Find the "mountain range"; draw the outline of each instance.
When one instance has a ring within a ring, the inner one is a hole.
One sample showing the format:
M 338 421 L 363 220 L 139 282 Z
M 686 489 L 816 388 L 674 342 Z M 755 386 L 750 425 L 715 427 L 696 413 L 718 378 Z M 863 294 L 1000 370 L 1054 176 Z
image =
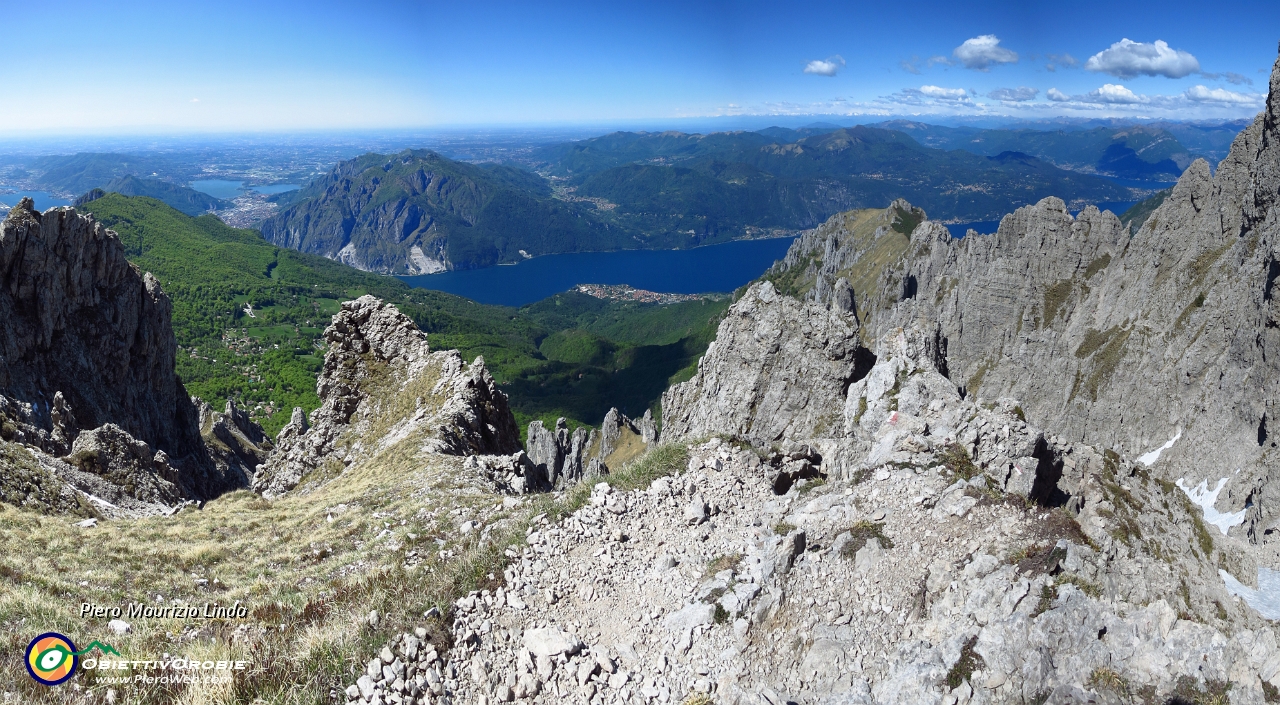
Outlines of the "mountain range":
M 886 705 L 1016 703 L 1272 703 L 1280 699 L 1277 578 L 1280 458 L 1275 426 L 1280 380 L 1280 61 L 1274 64 L 1266 109 L 1240 134 L 1216 170 L 1197 158 L 1170 189 L 1122 218 L 1051 195 L 1004 215 L 995 234 L 960 238 L 906 199 L 837 213 L 795 240 L 786 256 L 718 308 L 623 308 L 563 295 L 522 310 L 483 307 L 277 246 L 207 215 L 191 218 L 153 199 L 109 194 L 76 208 L 35 209 L 26 197 L 0 223 L 0 678 L 8 700 L 50 702 L 563 703 Z M 589 429 L 564 418 L 517 421 L 519 397 L 602 389 L 585 380 L 670 337 L 695 338 L 710 327 L 709 343 L 680 364 L 642 415 L 612 407 Z M 272 438 L 232 399 L 221 413 L 188 392 L 181 360 L 228 355 L 251 382 L 259 362 L 289 351 L 316 364 L 283 384 L 315 389 Z M 581 366 L 565 375 L 504 390 L 489 368 L 532 360 Z M 68 685 L 47 687 L 34 679 L 46 659 L 67 662 L 49 638 L 108 648 L 67 666 Z M 228 672 L 216 689 L 145 677 L 148 665 L 181 662 Z M 189 605 L 222 605 L 232 614 L 200 622 L 167 613 Z M 136 605 L 152 613 L 114 615 L 108 605 Z M 449 336 L 487 349 L 465 357 Z
M 275 244 L 336 259 L 370 271 L 413 275 L 517 262 L 526 257 L 561 252 L 647 248 L 684 248 L 744 238 L 786 235 L 815 226 L 837 212 L 907 197 L 944 219 L 981 220 L 1054 193 L 1076 203 L 1132 200 L 1131 190 L 1093 176 L 1066 171 L 1021 152 L 1006 151 L 989 157 L 924 147 L 904 133 L 867 126 L 780 137 L 759 133 L 623 133 L 537 149 L 524 163 L 546 178 L 509 166 L 462 164 L 432 152 L 408 151 L 389 156 L 371 154 L 341 164 L 293 198 L 293 204 L 262 224 L 262 234 Z
M 1193 159 L 1192 155 L 1167 129 L 1138 125 L 1113 128 L 1051 132 L 1032 130 L 1000 130 L 938 126 L 898 119 L 876 125 L 908 134 L 924 145 L 947 150 L 960 149 L 983 155 L 993 156 L 1008 151 L 1022 152 L 1069 170 L 1139 180 L 1168 181 L 1176 180 Z

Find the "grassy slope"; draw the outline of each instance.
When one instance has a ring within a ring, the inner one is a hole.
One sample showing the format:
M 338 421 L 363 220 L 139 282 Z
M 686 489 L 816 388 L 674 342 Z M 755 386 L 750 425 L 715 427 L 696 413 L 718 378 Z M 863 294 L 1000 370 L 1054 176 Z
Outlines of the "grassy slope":
M 66 517 L 46 516 L 0 504 L 0 606 L 0 691 L 18 691 L 18 702 L 70 703 L 70 690 L 38 686 L 23 671 L 22 654 L 32 636 L 47 629 L 71 635 L 80 648 L 95 638 L 111 645 L 126 659 L 158 659 L 163 653 L 200 660 L 249 660 L 251 665 L 228 684 L 197 686 L 112 685 L 129 705 L 169 703 L 330 703 L 329 692 L 356 681 L 367 658 L 393 635 L 422 625 L 442 652 L 452 601 L 472 590 L 498 585 L 506 562 L 504 548 L 520 544 L 536 517 L 561 514 L 583 505 L 591 486 L 529 498 L 510 508 L 463 469 L 461 459 L 422 454 L 420 437 L 395 444 L 316 489 L 270 502 L 243 490 L 173 516 L 106 522 L 88 530 L 74 526 Z M 248 616 L 243 619 L 128 619 L 133 629 L 128 635 L 112 635 L 104 618 L 80 618 L 81 602 L 127 610 L 131 603 L 157 605 L 157 594 L 168 604 L 246 605 Z M 683 448 L 662 446 L 611 475 L 612 486 L 629 490 L 684 468 L 688 458 Z M 140 671 L 82 671 L 74 683 L 103 697 L 108 686 L 98 680 L 104 675 L 132 675 Z M 484 518 L 485 531 L 464 534 L 456 528 L 463 518 Z M 435 605 L 445 618 L 424 621 L 422 613 Z M 381 615 L 375 626 L 364 619 L 372 608 Z
M 293 407 L 316 408 L 315 379 L 322 362 L 322 332 L 341 301 L 371 293 L 395 303 L 427 332 L 433 348 L 458 348 L 468 359 L 482 354 L 495 377 L 511 395 L 521 427 L 537 417 L 549 422 L 562 415 L 579 424 L 598 424 L 611 405 L 637 416 L 657 400 L 670 378 L 697 361 L 727 303 L 694 302 L 665 306 L 608 302 L 570 292 L 521 309 L 484 305 L 444 293 L 411 288 L 396 279 L 362 272 L 325 259 L 278 248 L 262 240 L 255 231 L 230 228 L 211 216 L 188 217 L 155 200 L 110 194 L 84 207 L 119 234 L 133 262 L 156 275 L 173 300 L 175 331 L 180 349 L 177 367 L 190 392 L 219 407 L 225 398 L 235 398 L 246 405 L 272 434 L 284 425 Z M 593 359 L 553 359 L 538 348 L 553 333 L 579 328 L 606 339 L 609 355 Z M 254 318 L 244 313 L 245 304 L 253 303 Z

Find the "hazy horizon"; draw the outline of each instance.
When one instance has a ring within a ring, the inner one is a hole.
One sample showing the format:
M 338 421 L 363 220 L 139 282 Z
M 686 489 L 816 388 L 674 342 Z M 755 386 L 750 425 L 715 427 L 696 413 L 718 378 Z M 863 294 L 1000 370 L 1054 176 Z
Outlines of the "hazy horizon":
M 1280 33 L 1280 18 L 1268 2 L 1218 2 L 1211 13 L 1188 3 L 1077 4 L 1068 15 L 1058 5 L 991 2 L 960 8 L 936 0 L 913 7 L 909 18 L 866 2 L 833 8 L 783 7 L 765 3 L 615 4 L 560 3 L 549 9 L 504 2 L 475 7 L 416 2 L 387 2 L 354 8 L 341 3 L 247 2 L 228 0 L 195 6 L 140 1 L 123 8 L 69 0 L 13 8 L 10 27 L 40 28 L 74 23 L 74 37 L 54 50 L 10 55 L 7 69 L 33 87 L 38 100 L 8 100 L 0 108 L 0 136 L 38 138 L 55 135 L 263 133 L 368 130 L 550 129 L 756 117 L 857 118 L 860 122 L 907 116 L 924 119 L 1106 117 L 1196 120 L 1248 118 L 1261 109 Z

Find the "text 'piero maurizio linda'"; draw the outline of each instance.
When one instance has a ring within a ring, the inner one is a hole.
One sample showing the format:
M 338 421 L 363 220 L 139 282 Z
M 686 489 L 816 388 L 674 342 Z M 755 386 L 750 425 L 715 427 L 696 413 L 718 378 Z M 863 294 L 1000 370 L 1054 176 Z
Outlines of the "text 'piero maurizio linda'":
M 124 609 L 118 606 L 106 606 L 89 603 L 81 603 L 80 614 L 81 618 L 119 618 L 123 616 L 133 619 L 139 618 L 176 619 L 245 619 L 248 615 L 247 607 L 237 601 L 231 605 L 219 605 L 211 603 L 200 605 L 189 603 L 162 604 L 152 605 L 137 602 L 131 603 Z

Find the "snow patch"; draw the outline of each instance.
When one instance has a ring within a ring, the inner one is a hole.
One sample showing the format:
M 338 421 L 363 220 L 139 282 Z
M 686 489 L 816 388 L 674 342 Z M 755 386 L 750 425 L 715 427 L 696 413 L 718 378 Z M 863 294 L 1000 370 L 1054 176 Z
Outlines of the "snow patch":
M 1225 536 L 1230 527 L 1243 523 L 1246 511 L 1243 509 L 1235 513 L 1225 514 L 1218 511 L 1214 506 L 1219 494 L 1227 482 L 1229 478 L 1221 478 L 1213 490 L 1208 489 L 1207 480 L 1202 480 L 1200 484 L 1193 488 L 1186 485 L 1183 478 L 1179 478 L 1175 483 L 1190 499 L 1193 503 L 1198 505 L 1202 508 L 1205 522 L 1216 525 Z
M 115 509 L 119 509 L 120 508 L 108 501 L 98 497 L 90 493 L 81 491 L 90 501 L 102 506 Z
M 1226 571 L 1219 568 L 1219 573 L 1226 585 L 1227 591 L 1244 599 L 1247 604 L 1267 619 L 1280 620 L 1280 572 L 1263 567 L 1258 569 L 1258 589 L 1255 590 L 1241 583 Z
M 243 309 L 246 314 L 251 318 L 256 318 L 253 308 L 251 303 L 246 303 L 245 308 Z
M 1181 429 L 1179 428 L 1173 438 L 1160 447 L 1139 457 L 1138 461 L 1148 467 L 1155 463 L 1159 458 L 1163 451 L 1170 449 L 1181 436 Z

